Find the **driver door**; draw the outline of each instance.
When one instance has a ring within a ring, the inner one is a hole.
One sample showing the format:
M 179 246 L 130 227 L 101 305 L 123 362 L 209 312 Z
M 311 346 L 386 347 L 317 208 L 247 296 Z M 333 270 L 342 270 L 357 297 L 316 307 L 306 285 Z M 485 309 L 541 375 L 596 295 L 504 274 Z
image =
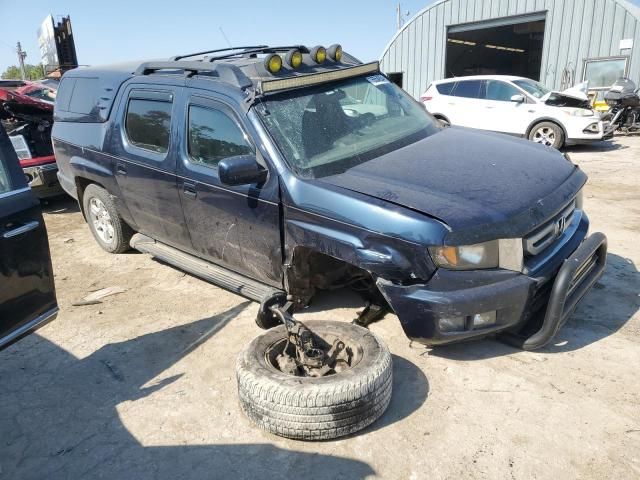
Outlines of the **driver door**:
M 58 311 L 46 229 L 43 220 L 40 204 L 28 186 L 9 138 L 0 123 L 0 350 L 55 318 Z

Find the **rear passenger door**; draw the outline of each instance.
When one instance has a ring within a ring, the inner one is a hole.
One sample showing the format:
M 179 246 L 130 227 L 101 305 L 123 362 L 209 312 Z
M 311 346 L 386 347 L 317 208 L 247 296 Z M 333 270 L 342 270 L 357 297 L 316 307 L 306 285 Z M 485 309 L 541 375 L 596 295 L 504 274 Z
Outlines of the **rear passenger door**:
M 0 350 L 54 318 L 58 311 L 46 229 L 42 217 L 40 204 L 28 186 L 11 143 L 2 125 L 0 123 Z
M 176 167 L 179 121 L 176 120 L 177 106 L 183 89 L 172 85 L 134 84 L 126 87 L 118 112 L 118 126 L 114 132 L 113 146 L 116 154 L 114 172 L 125 202 L 135 222 L 138 231 L 164 243 L 183 249 L 191 249 L 191 243 L 181 206 L 177 186 Z
M 482 128 L 483 122 L 486 121 L 482 104 L 480 100 L 484 84 L 483 80 L 464 80 L 458 81 L 452 93 L 453 96 L 448 97 L 452 114 L 450 119 L 451 123 L 456 125 L 473 128 Z
M 187 93 L 184 112 L 186 128 L 178 166 L 180 195 L 194 250 L 203 258 L 273 286 L 282 287 L 282 263 L 279 206 L 279 189 L 277 175 L 271 174 L 264 184 L 230 186 L 222 184 L 219 179 L 217 165 L 220 160 L 238 155 L 255 154 L 265 167 L 269 168 L 257 147 L 250 124 L 244 121 L 226 98 L 194 89 Z

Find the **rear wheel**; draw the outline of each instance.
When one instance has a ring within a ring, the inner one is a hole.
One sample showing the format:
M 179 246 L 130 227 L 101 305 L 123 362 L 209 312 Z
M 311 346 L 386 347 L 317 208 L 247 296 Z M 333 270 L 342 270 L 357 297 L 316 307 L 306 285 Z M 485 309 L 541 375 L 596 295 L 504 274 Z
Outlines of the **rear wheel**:
M 83 206 L 87 222 L 94 237 L 100 246 L 106 251 L 110 253 L 121 253 L 130 249 L 129 242 L 134 231 L 122 220 L 115 207 L 113 200 L 107 191 L 101 187 L 95 184 L 91 184 L 86 187 L 83 196 Z
M 301 370 L 283 368 L 280 355 L 286 350 L 294 348 L 288 341 L 287 332 L 284 325 L 273 328 L 255 339 L 240 354 L 235 367 L 241 406 L 247 416 L 262 428 L 274 434 L 290 438 L 305 440 L 323 440 L 347 435 L 362 429 L 372 423 L 384 413 L 390 401 L 392 390 L 392 360 L 388 349 L 370 330 L 348 323 L 325 321 L 310 321 L 304 323 L 318 339 L 318 344 L 330 345 L 338 339 L 346 345 L 344 358 L 340 359 L 340 366 L 324 376 L 305 376 Z
M 563 129 L 558 125 L 551 122 L 542 122 L 535 125 L 530 131 L 529 138 L 533 142 L 538 143 L 558 149 L 562 147 L 564 144 L 565 139 Z

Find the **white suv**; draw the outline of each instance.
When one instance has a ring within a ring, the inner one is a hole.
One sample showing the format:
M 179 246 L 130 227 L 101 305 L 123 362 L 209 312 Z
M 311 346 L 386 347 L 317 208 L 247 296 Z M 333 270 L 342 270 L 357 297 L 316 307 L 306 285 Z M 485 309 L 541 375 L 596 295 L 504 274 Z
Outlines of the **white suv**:
M 611 136 L 607 125 L 601 121 L 600 116 L 591 109 L 585 94 L 565 92 L 553 92 L 538 82 L 521 77 L 495 75 L 460 77 L 434 82 L 429 86 L 421 98 L 428 111 L 441 121 L 455 125 L 499 132 L 520 136 L 542 144 L 559 148 L 564 145 L 598 141 Z

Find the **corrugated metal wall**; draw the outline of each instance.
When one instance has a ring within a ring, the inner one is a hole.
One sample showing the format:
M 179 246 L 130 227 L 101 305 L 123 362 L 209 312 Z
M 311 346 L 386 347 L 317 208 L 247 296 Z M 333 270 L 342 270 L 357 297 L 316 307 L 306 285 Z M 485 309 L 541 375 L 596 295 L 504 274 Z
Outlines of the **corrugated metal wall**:
M 576 82 L 582 78 L 584 59 L 620 55 L 619 44 L 621 39 L 634 38 L 634 43 L 629 68 L 629 76 L 637 82 L 640 78 L 640 9 L 622 0 L 439 0 L 419 13 L 398 32 L 381 56 L 381 68 L 385 73 L 404 72 L 404 88 L 415 97 L 419 96 L 431 81 L 444 78 L 447 27 L 465 23 L 484 21 L 496 18 L 543 12 L 547 12 L 541 71 L 541 81 L 551 88 L 560 88 L 562 73 L 566 66 L 574 69 Z

